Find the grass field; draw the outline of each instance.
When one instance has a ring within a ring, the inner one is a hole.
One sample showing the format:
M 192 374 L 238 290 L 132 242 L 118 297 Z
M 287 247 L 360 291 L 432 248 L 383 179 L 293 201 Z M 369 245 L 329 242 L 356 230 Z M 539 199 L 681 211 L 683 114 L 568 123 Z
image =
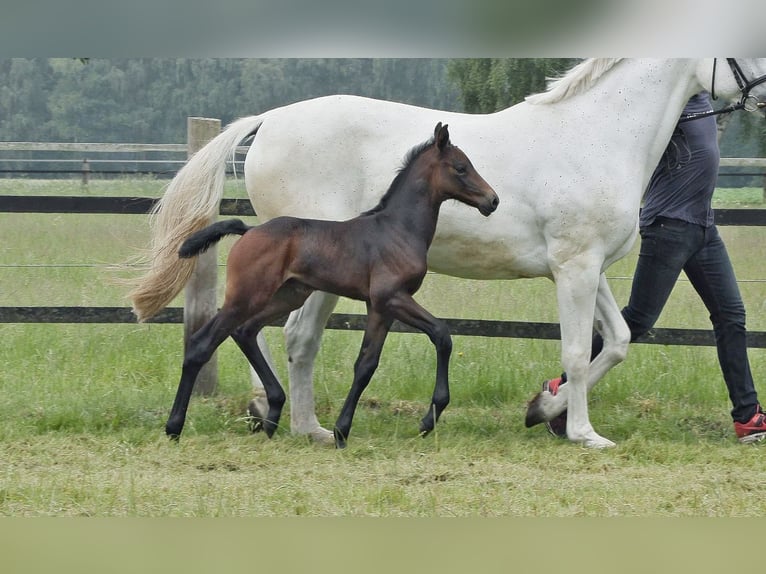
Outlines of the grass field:
M 548 436 L 543 428 L 524 429 L 525 402 L 536 392 L 542 379 L 560 372 L 558 341 L 455 337 L 451 368 L 452 401 L 431 437 L 417 438 L 418 422 L 430 398 L 434 374 L 434 351 L 424 335 L 391 334 L 380 367 L 362 400 L 346 451 L 323 448 L 290 434 L 288 408 L 274 440 L 249 433 L 243 414 L 250 395 L 247 366 L 232 342 L 219 350 L 220 386 L 216 397 L 194 398 L 180 443 L 167 442 L 162 431 L 176 388 L 182 356 L 181 325 L 0 325 L 0 516 L 195 516 L 200 517 L 303 516 L 762 516 L 766 508 L 761 493 L 766 485 L 762 447 L 737 444 L 729 416 L 729 404 L 713 348 L 634 345 L 627 359 L 600 383 L 591 398 L 591 418 L 596 429 L 619 444 L 616 448 L 596 453 Z M 146 243 L 146 216 L 0 214 L 0 305 L 125 305 L 124 289 L 114 284 L 109 265 L 125 261 Z M 546 280 L 475 282 L 430 274 L 418 297 L 435 314 L 447 317 L 540 321 L 557 321 L 553 286 Z M 317 410 L 321 421 L 330 428 L 347 393 L 361 332 L 327 331 L 316 369 Z M 764 229 L 723 227 L 722 231 L 737 270 L 752 330 L 766 330 L 766 270 L 762 256 Z M 0 193 L 123 195 L 158 195 L 162 182 L 93 182 L 86 192 L 76 184 L 0 180 Z M 709 328 L 706 311 L 686 281 L 680 281 L 658 326 Z M 636 251 L 608 271 L 618 302 L 626 302 Z M 761 189 L 718 192 L 718 206 L 763 206 Z M 752 349 L 750 356 L 758 390 L 765 395 L 766 352 Z M 286 373 L 281 331 L 270 328 L 267 333 L 283 381 Z M 363 312 L 361 304 L 344 300 L 338 311 Z M 228 195 L 243 195 L 240 185 L 234 183 Z

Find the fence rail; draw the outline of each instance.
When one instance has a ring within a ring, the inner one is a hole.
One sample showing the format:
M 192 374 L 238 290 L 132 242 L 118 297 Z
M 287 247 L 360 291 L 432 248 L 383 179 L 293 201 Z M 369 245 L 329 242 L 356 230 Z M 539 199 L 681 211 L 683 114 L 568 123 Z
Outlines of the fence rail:
M 54 213 L 107 214 L 147 214 L 159 199 L 146 197 L 108 197 L 74 196 L 36 196 L 0 195 L 0 212 L 13 213 Z M 255 212 L 249 200 L 245 199 L 227 199 L 222 200 L 220 207 L 220 214 L 230 216 L 254 216 Z
M 28 196 L 0 196 L 0 213 L 147 214 L 156 202 L 156 198 L 138 197 Z M 0 307 L 0 323 L 70 323 L 77 324 L 100 323 L 135 323 L 135 318 L 130 309 L 121 307 L 63 307 Z M 560 339 L 558 323 L 499 321 L 462 319 L 446 319 L 454 335 L 541 339 Z M 669 345 L 710 346 L 715 344 L 712 332 L 708 330 L 673 328 L 656 328 L 636 342 Z M 717 209 L 716 219 L 717 225 L 752 226 L 766 226 L 766 209 Z M 248 199 L 222 199 L 219 214 L 229 216 L 254 216 L 255 212 Z M 365 317 L 361 315 L 345 314 L 333 314 L 326 328 L 341 330 L 363 330 Z M 183 323 L 183 308 L 168 308 L 152 319 L 150 323 L 171 324 Z M 753 348 L 766 348 L 766 332 L 750 331 L 748 335 L 748 345 Z M 398 323 L 391 330 L 395 332 L 414 332 L 409 327 Z M 276 326 L 284 325 L 282 320 L 272 324 Z
M 147 214 L 158 200 L 157 198 L 141 197 L 58 196 L 0 195 L 0 213 L 64 213 L 97 214 Z M 720 226 L 766 226 L 766 209 L 750 208 L 741 209 L 715 209 L 716 224 Z M 220 202 L 219 214 L 229 216 L 255 216 L 256 213 L 248 199 L 225 198 Z
M 172 177 L 186 161 L 189 149 L 188 144 L 95 143 L 61 142 L 6 142 L 0 142 L 0 153 L 7 152 L 15 156 L 19 152 L 28 152 L 36 157 L 0 157 L 0 174 L 81 175 L 85 184 L 92 175 L 152 175 L 156 177 Z M 235 152 L 242 158 L 235 161 L 237 171 L 242 169 L 244 155 L 248 151 L 248 146 L 239 146 Z M 164 159 L 145 159 L 144 154 L 162 154 L 174 157 Z
M 135 318 L 130 309 L 122 307 L 49 307 L 35 306 L 31 307 L 0 307 L 0 323 L 32 324 L 36 323 L 55 324 L 135 324 Z M 452 335 L 497 338 L 512 338 L 554 340 L 560 339 L 560 329 L 558 323 L 483 320 L 452 318 L 444 318 Z M 715 342 L 713 332 L 707 329 L 656 328 L 634 342 L 648 344 L 699 346 L 714 346 Z M 364 330 L 366 316 L 355 314 L 333 313 L 327 323 L 327 329 L 353 331 Z M 171 307 L 164 310 L 147 322 L 154 324 L 183 324 L 185 311 L 180 307 Z M 752 331 L 748 333 L 748 346 L 752 348 L 766 348 L 766 332 Z M 418 333 L 419 331 L 395 320 L 390 331 L 402 333 Z M 281 327 L 285 324 L 286 317 L 270 322 L 269 326 Z

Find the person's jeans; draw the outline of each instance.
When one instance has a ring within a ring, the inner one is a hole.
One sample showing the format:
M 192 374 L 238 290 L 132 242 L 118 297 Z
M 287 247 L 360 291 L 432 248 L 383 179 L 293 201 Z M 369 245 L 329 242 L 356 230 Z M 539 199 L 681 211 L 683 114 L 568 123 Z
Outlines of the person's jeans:
M 641 246 L 628 304 L 621 312 L 631 331 L 631 341 L 644 334 L 654 326 L 682 270 L 687 276 L 709 311 L 714 331 L 719 362 L 733 407 L 731 414 L 735 421 L 746 422 L 755 414 L 758 404 L 747 353 L 745 318 L 746 314 L 734 273 L 726 248 L 715 226 L 707 228 L 675 219 L 658 217 L 651 225 L 640 228 Z M 593 342 L 593 357 L 597 355 L 604 343 L 597 334 Z

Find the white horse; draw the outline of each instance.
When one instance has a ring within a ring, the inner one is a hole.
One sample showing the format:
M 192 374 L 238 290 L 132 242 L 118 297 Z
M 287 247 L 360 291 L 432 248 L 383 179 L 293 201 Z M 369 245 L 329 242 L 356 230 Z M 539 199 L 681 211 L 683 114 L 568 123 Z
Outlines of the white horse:
M 567 434 L 571 441 L 598 448 L 615 444 L 595 431 L 589 420 L 587 393 L 608 370 L 625 358 L 630 336 L 604 275 L 606 268 L 629 251 L 636 237 L 640 198 L 690 96 L 704 89 L 751 105 L 765 94 L 766 59 L 730 60 L 728 66 L 713 59 L 622 60 L 593 58 L 574 67 L 545 91 L 501 112 L 483 115 L 453 113 L 352 96 L 338 95 L 304 101 L 237 120 L 196 154 L 170 183 L 153 216 L 153 243 L 150 268 L 130 296 L 138 319 L 145 320 L 168 304 L 191 272 L 192 261 L 177 258 L 178 245 L 193 232 L 208 225 L 217 212 L 223 189 L 225 161 L 245 138 L 256 135 L 245 160 L 245 184 L 261 221 L 284 215 L 329 219 L 348 219 L 377 202 L 380 188 L 388 180 L 412 141 L 440 120 L 460 130 L 462 146 L 500 196 L 500 207 L 489 221 L 459 205 L 444 205 L 428 259 L 431 271 L 467 278 L 488 279 L 547 277 L 555 281 L 561 330 L 561 365 L 570 382 L 555 396 L 543 393 L 526 421 L 543 422 L 568 409 Z M 289 317 L 286 327 L 292 431 L 330 442 L 333 434 L 321 427 L 314 412 L 313 364 L 326 322 L 338 297 L 318 292 Z M 590 362 L 592 328 L 604 335 L 604 350 Z M 251 412 L 262 417 L 268 410 L 257 400 L 251 402 Z

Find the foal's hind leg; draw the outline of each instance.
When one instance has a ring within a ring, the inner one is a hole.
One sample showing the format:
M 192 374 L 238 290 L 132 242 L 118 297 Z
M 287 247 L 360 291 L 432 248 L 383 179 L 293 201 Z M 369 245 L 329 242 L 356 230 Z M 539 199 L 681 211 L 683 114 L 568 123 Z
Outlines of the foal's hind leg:
M 250 363 L 251 382 L 253 393 L 253 397 L 248 404 L 247 411 L 250 417 L 257 420 L 265 419 L 269 410 L 269 405 L 268 400 L 264 386 L 258 374 Z M 272 371 L 275 372 L 274 363 L 267 342 L 261 330 L 256 337 L 256 342 L 264 357 Z
M 266 413 L 254 413 L 250 405 L 250 413 L 256 420 L 253 430 L 256 432 L 263 429 L 270 438 L 278 425 L 285 399 L 285 393 L 271 366 L 270 362 L 259 347 L 258 341 L 260 332 L 263 326 L 273 319 L 286 314 L 302 305 L 312 290 L 298 283 L 288 283 L 281 286 L 265 307 L 245 324 L 233 333 L 232 337 L 248 359 L 252 368 L 257 375 L 265 390 L 268 407 Z
M 228 337 L 241 321 L 236 312 L 230 311 L 220 311 L 213 318 L 196 332 L 192 336 L 185 352 L 181 377 L 173 405 L 168 419 L 166 423 L 166 434 L 173 439 L 178 439 L 183 429 L 190 399 L 195 381 L 200 370 L 207 363 L 218 346 Z
M 268 437 L 272 437 L 278 425 L 284 403 L 286 399 L 284 391 L 265 356 L 259 347 L 257 335 L 262 327 L 262 322 L 250 321 L 232 333 L 232 337 L 247 358 L 250 364 L 262 383 L 265 391 L 268 405 L 268 411 L 259 417 L 256 414 L 253 428 L 253 432 L 264 430 Z

